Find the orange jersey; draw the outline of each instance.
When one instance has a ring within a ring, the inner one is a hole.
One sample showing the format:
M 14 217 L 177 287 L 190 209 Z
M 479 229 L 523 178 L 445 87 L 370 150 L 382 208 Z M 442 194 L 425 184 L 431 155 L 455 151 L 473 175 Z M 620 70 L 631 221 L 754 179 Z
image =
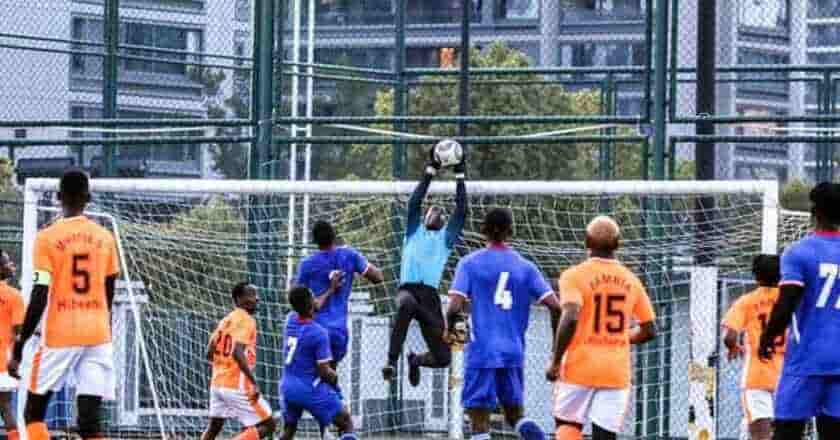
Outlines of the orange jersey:
M 745 364 L 742 379 L 742 388 L 775 391 L 782 368 L 784 356 L 784 336 L 780 337 L 776 344 L 776 350 L 772 361 L 765 362 L 758 359 L 758 348 L 761 334 L 766 326 L 773 307 L 779 296 L 779 288 L 760 287 L 759 288 L 740 297 L 730 308 L 723 321 L 724 326 L 740 334 L 744 333 L 745 355 Z
M 579 304 L 581 308 L 576 331 L 564 356 L 561 369 L 561 381 L 593 388 L 625 388 L 630 386 L 631 372 L 630 331 L 631 318 L 642 324 L 655 320 L 655 314 L 649 298 L 640 280 L 628 269 L 616 260 L 596 258 L 591 258 L 586 261 L 565 271 L 560 278 L 558 286 L 562 304 Z
M 257 328 L 255 319 L 247 312 L 240 308 L 236 308 L 221 321 L 211 336 L 211 344 L 214 348 L 212 364 L 212 376 L 211 387 L 246 390 L 253 386 L 242 373 L 233 356 L 234 348 L 237 342 L 245 345 L 245 353 L 249 368 L 253 369 L 256 365 L 256 352 Z
M 108 343 L 111 339 L 110 319 L 105 286 L 106 278 L 118 274 L 118 261 L 115 238 L 108 230 L 85 217 L 80 216 L 59 220 L 36 235 L 34 257 L 35 285 L 49 285 L 49 297 L 43 331 L 45 337 L 44 342 L 47 347 L 92 346 Z
M 13 327 L 22 325 L 24 318 L 24 305 L 22 297 L 18 290 L 10 286 L 5 282 L 0 282 L 0 322 L 3 326 L 0 330 L 0 373 L 7 373 L 7 363 L 9 358 L 9 354 L 14 342 L 14 336 Z

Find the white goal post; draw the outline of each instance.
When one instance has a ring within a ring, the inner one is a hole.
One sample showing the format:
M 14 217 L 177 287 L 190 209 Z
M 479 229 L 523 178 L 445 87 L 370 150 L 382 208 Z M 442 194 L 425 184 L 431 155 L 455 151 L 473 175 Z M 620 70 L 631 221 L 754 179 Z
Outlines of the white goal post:
M 662 300 L 673 315 L 674 326 L 683 325 L 677 321 L 690 315 L 681 313 L 679 307 L 690 308 L 721 307 L 717 300 L 709 302 L 694 297 L 716 286 L 715 281 L 697 282 L 693 260 L 686 256 L 693 252 L 685 248 L 694 235 L 695 198 L 710 197 L 717 201 L 709 210 L 717 212 L 722 222 L 738 218 L 738 242 L 732 245 L 731 265 L 741 265 L 739 258 L 757 252 L 776 254 L 779 241 L 779 184 L 773 181 L 471 181 L 467 183 L 471 210 L 464 241 L 456 252 L 459 256 L 481 245 L 477 225 L 483 209 L 498 205 L 511 207 L 515 212 L 517 233 L 514 246 L 541 265 L 547 277 L 555 278 L 555 272 L 581 256 L 582 232 L 579 227 L 580 217 L 602 213 L 627 218 L 646 216 L 653 218 L 668 217 L 669 225 L 665 234 L 673 234 L 677 239 L 645 247 L 647 225 L 622 224 L 622 228 L 638 235 L 627 246 L 630 259 L 644 259 L 646 253 L 681 255 L 655 274 L 659 287 L 670 289 Z M 171 281 L 169 270 L 161 261 L 152 266 L 144 259 L 141 264 L 132 260 L 156 252 L 152 247 L 144 248 L 143 240 L 160 239 L 155 234 L 171 234 L 168 224 L 181 220 L 181 216 L 199 206 L 207 206 L 209 198 L 241 209 L 249 204 L 251 198 L 278 196 L 267 202 L 282 210 L 292 195 L 313 204 L 312 216 L 325 216 L 351 212 L 354 221 L 346 223 L 346 228 L 358 227 L 381 216 L 393 223 L 403 221 L 399 215 L 383 211 L 380 202 L 390 200 L 403 201 L 415 188 L 417 182 L 367 181 L 259 181 L 148 179 L 92 179 L 91 190 L 94 194 L 93 209 L 105 212 L 114 219 L 114 226 L 126 235 L 136 234 L 130 246 L 125 246 L 124 270 L 134 267 L 131 279 L 145 284 L 150 300 L 148 310 L 138 310 L 138 304 L 130 303 L 137 327 L 167 335 L 181 330 L 155 327 L 174 325 L 162 318 L 148 318 L 147 313 L 165 314 L 172 304 L 155 303 L 155 289 Z M 186 394 L 202 392 L 187 383 L 172 383 L 166 366 L 141 365 L 150 381 L 161 381 L 158 387 L 150 387 L 157 403 L 157 391 L 165 403 L 156 415 L 162 426 L 146 427 L 151 432 L 161 430 L 161 437 L 171 435 L 178 429 L 200 429 L 204 410 L 192 407 L 174 408 L 175 402 Z M 366 397 L 364 387 L 374 386 L 370 378 L 354 376 L 356 369 L 368 368 L 368 359 L 380 359 L 385 354 L 357 348 L 358 359 L 344 361 L 364 365 L 340 372 L 342 386 L 363 414 L 356 414 L 362 434 L 380 432 L 377 423 L 395 414 L 403 420 L 396 425 L 402 426 L 415 423 L 413 415 L 404 415 L 405 407 L 376 409 L 374 403 L 391 404 L 383 397 Z M 45 207 L 55 210 L 55 201 L 50 198 L 58 189 L 58 179 L 27 179 L 25 189 L 22 291 L 27 300 L 32 287 L 32 257 L 34 239 Z M 446 410 L 440 427 L 429 422 L 433 410 L 426 408 L 417 421 L 420 431 L 446 431 L 450 438 L 462 438 L 464 417 L 459 395 L 463 362 L 462 356 L 456 355 L 449 373 L 453 378 L 444 385 L 448 396 L 443 400 Z M 677 429 L 689 435 L 690 423 L 672 420 L 683 416 L 678 409 L 671 408 L 672 417 L 660 408 L 661 413 L 649 413 L 664 397 L 637 389 L 634 398 L 637 406 L 635 412 L 641 411 L 648 416 L 636 415 L 645 422 L 630 423 L 627 429 L 635 429 L 637 433 L 654 434 Z M 214 236 L 216 228 L 196 226 L 195 220 L 191 220 L 190 229 L 174 239 L 175 244 L 200 256 L 212 257 L 224 246 L 247 248 L 240 235 Z M 209 292 L 205 286 L 222 285 L 224 280 L 214 279 L 185 293 L 196 303 L 211 303 L 214 319 L 222 312 L 227 291 Z M 388 322 L 386 314 L 372 319 L 373 311 L 357 304 L 359 325 L 351 327 L 351 338 L 367 338 Z M 705 351 L 713 350 L 716 322 L 706 314 L 707 323 L 702 331 L 687 324 L 685 329 L 706 346 Z M 456 184 L 450 181 L 437 181 L 430 186 L 429 196 L 450 207 Z M 288 226 L 291 236 L 302 237 L 303 222 L 296 219 L 292 205 L 285 214 L 262 220 Z M 401 237 L 388 237 L 388 244 L 369 244 L 369 251 L 377 256 L 398 254 Z M 400 399 L 429 400 L 434 392 L 404 390 L 400 385 Z M 168 203 L 177 206 L 169 211 L 154 211 L 157 197 L 177 197 Z M 140 337 L 153 339 L 134 343 L 149 343 L 149 350 L 167 352 L 156 334 Z M 543 421 L 551 419 L 545 408 L 530 407 L 526 396 L 526 411 Z M 545 366 L 529 354 L 526 369 L 537 371 L 541 377 Z M 688 380 L 671 378 L 669 371 L 660 381 L 681 389 Z M 275 246 L 289 252 L 278 258 L 290 258 L 295 243 L 279 240 Z M 542 235 L 553 229 L 561 229 L 570 239 L 547 238 Z M 545 335 L 532 336 L 529 329 L 529 341 L 545 342 Z M 684 301 L 679 292 L 682 288 L 690 292 L 691 300 Z M 383 344 L 373 345 L 366 339 L 363 346 L 386 350 Z M 664 345 L 655 351 L 672 353 L 672 347 Z M 203 352 L 182 354 L 201 360 Z M 388 287 L 394 294 L 396 280 L 387 280 Z M 545 346 L 529 342 L 529 347 L 545 351 Z M 606 199 L 609 204 L 599 207 L 592 202 Z M 242 218 L 235 220 L 225 217 L 224 223 L 245 222 Z M 271 326 L 272 340 L 276 340 L 277 327 Z M 208 224 L 224 221 L 201 217 Z M 232 272 L 224 278 L 242 276 L 241 272 Z M 292 262 L 276 261 L 281 268 Z M 278 378 L 265 378 L 275 386 Z M 281 351 L 283 347 L 270 347 L 266 350 Z M 446 281 L 455 267 L 448 267 Z M 356 204 L 370 208 L 369 212 L 363 208 L 355 209 Z M 656 200 L 662 203 L 648 205 L 648 200 Z M 272 216 L 281 211 L 267 210 Z M 275 371 L 269 364 L 264 371 Z M 357 295 L 354 289 L 354 298 L 370 298 Z M 339 228 L 339 235 L 349 232 Z M 206 295 L 217 295 L 211 301 Z M 649 422 L 655 418 L 658 427 Z M 281 284 L 272 282 L 272 289 Z M 681 333 L 673 331 L 674 339 Z M 324 208 L 316 209 L 320 203 Z

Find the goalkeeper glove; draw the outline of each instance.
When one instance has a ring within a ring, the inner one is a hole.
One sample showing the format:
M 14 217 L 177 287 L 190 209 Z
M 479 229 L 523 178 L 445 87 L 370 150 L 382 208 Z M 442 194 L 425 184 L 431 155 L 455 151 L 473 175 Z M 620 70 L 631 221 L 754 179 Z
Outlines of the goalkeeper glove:
M 438 160 L 435 154 L 435 149 L 433 146 L 429 151 L 427 160 L 425 165 L 425 169 L 427 174 L 436 175 L 442 166 Z
M 464 149 L 462 157 L 460 162 L 453 167 L 453 171 L 457 179 L 461 179 L 465 178 L 467 164 L 466 166 L 466 152 Z

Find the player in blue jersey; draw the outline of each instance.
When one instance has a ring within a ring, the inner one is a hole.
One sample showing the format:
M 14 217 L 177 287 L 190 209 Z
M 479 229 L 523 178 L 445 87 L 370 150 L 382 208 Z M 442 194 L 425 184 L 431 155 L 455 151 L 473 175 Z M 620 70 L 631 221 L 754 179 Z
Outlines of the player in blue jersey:
M 322 431 L 332 423 L 336 426 L 340 434 L 340 440 L 358 439 L 353 432 L 353 423 L 349 411 L 343 407 L 340 396 L 336 389 L 338 377 L 331 365 L 332 358 L 327 330 L 313 320 L 314 307 L 313 294 L 305 287 L 295 287 L 289 291 L 289 301 L 294 311 L 288 314 L 285 335 L 284 354 L 285 364 L 280 389 L 284 404 L 284 431 L 281 439 L 288 440 L 294 438 L 298 423 L 304 410 L 309 412 L 320 424 Z
M 381 283 L 384 279 L 381 270 L 369 263 L 363 255 L 352 247 L 336 245 L 336 232 L 332 225 L 325 221 L 319 221 L 314 224 L 312 233 L 313 240 L 318 247 L 318 251 L 301 262 L 297 274 L 295 284 L 307 287 L 315 296 L 315 320 L 328 331 L 333 359 L 332 364 L 334 370 L 347 353 L 348 339 L 348 309 L 354 275 L 358 273 L 372 283 Z
M 791 246 L 784 252 L 781 262 L 780 296 L 771 313 L 770 321 L 760 340 L 759 356 L 766 361 L 770 359 L 775 349 L 775 341 L 789 326 L 789 333 L 782 373 L 775 394 L 775 440 L 799 440 L 809 419 L 816 417 L 819 436 L 823 439 L 840 439 L 840 351 L 837 347 L 840 336 L 840 284 L 836 281 L 840 273 L 840 184 L 821 183 L 811 191 L 810 196 L 816 227 L 814 232 Z
M 396 298 L 397 312 L 389 343 L 388 363 L 382 371 L 385 380 L 392 380 L 412 320 L 417 320 L 429 352 L 417 355 L 410 353 L 407 359 L 409 367 L 409 381 L 414 387 L 420 383 L 420 367 L 435 368 L 447 368 L 451 361 L 451 349 L 443 340 L 445 325 L 438 289 L 447 261 L 454 247 L 460 239 L 465 222 L 467 207 L 465 178 L 466 164 L 463 158 L 453 169 L 456 177 L 456 208 L 448 222 L 444 219 L 444 211 L 440 206 L 432 205 L 421 220 L 421 206 L 431 182 L 441 168 L 432 148 L 427 161 L 423 178 L 414 191 L 408 203 L 406 231 L 403 245 L 399 287 Z
M 472 422 L 473 440 L 486 440 L 490 438 L 490 414 L 501 404 L 507 421 L 525 439 L 543 440 L 546 435 L 534 421 L 524 418 L 523 401 L 523 372 L 525 352 L 525 335 L 529 322 L 530 307 L 534 303 L 541 303 L 550 309 L 554 323 L 561 310 L 558 298 L 536 266 L 506 244 L 513 232 L 513 214 L 507 209 L 497 208 L 488 212 L 482 226 L 482 233 L 488 241 L 487 248 L 473 252 L 460 260 L 450 292 L 447 316 L 448 328 L 452 330 L 467 300 L 471 301 L 471 337 L 466 349 L 466 355 L 462 403 Z

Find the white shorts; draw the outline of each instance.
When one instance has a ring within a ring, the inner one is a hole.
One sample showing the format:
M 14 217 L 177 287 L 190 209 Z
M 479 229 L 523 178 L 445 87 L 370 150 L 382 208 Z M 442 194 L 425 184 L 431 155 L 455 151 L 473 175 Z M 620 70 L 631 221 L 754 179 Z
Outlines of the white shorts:
M 630 399 L 630 389 L 615 389 L 593 388 L 557 381 L 554 386 L 554 397 L 553 414 L 556 419 L 585 425 L 591 422 L 602 428 L 615 433 L 619 433 L 623 427 L 625 416 L 627 412 Z
M 13 392 L 17 390 L 19 385 L 18 380 L 12 377 L 7 373 L 0 373 L 0 392 Z
M 774 400 L 772 392 L 764 390 L 751 389 L 747 389 L 742 391 L 742 405 L 746 423 L 749 424 L 762 419 L 768 419 L 772 420 L 774 417 Z
M 245 392 L 236 389 L 216 388 L 211 388 L 210 397 L 210 418 L 237 419 L 244 426 L 248 427 L 256 425 L 272 416 L 272 411 L 267 401 L 261 395 L 257 402 L 253 402 L 249 400 Z
M 50 391 L 58 391 L 68 384 L 75 385 L 76 395 L 88 395 L 101 397 L 106 400 L 115 400 L 116 382 L 113 358 L 113 347 L 111 343 L 107 343 L 96 346 L 51 348 L 42 345 L 37 348 L 24 379 L 29 391 L 35 394 L 45 394 Z

